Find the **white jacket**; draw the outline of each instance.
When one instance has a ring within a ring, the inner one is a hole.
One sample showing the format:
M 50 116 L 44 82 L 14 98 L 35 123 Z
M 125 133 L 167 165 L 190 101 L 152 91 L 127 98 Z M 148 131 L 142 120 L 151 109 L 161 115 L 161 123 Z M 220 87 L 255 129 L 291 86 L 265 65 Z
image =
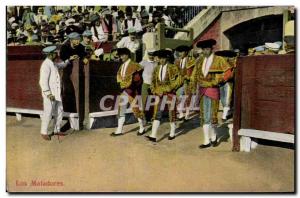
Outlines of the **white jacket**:
M 125 37 L 124 37 L 116 44 L 117 46 L 117 48 L 127 48 L 133 53 L 134 53 L 140 48 L 140 44 L 138 40 L 136 39 L 133 41 L 132 42 L 129 36 Z
M 61 96 L 61 81 L 58 69 L 50 59 L 46 58 L 43 62 L 40 69 L 40 78 L 39 83 L 42 90 L 42 93 L 43 97 L 47 97 L 47 95 L 51 94 L 55 96 L 55 100 L 60 101 L 62 101 Z

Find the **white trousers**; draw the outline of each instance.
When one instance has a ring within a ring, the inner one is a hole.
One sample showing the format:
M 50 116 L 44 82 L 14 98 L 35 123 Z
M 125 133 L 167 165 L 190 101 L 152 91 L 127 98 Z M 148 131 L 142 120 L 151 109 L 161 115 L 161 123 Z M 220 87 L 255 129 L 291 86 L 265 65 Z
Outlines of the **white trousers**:
M 43 103 L 44 111 L 42 117 L 41 130 L 41 134 L 46 135 L 48 134 L 48 127 L 52 118 L 52 115 L 54 115 L 54 133 L 60 132 L 60 130 L 62 122 L 63 114 L 63 106 L 61 101 L 52 101 L 46 97 L 44 95 L 43 97 Z

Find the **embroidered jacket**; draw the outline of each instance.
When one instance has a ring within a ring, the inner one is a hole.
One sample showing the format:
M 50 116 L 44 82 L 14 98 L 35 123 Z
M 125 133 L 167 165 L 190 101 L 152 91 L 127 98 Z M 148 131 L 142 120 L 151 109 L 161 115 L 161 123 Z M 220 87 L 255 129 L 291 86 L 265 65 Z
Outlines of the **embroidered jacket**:
M 174 92 L 181 86 L 183 81 L 182 76 L 178 67 L 175 65 L 168 63 L 167 66 L 165 77 L 163 81 L 160 81 L 159 76 L 160 70 L 160 66 L 157 66 L 154 70 L 153 74 L 152 83 L 150 87 L 152 93 L 159 95 L 160 94 L 165 94 Z
M 232 67 L 223 57 L 214 55 L 212 63 L 210 67 L 207 75 L 205 77 L 202 71 L 202 67 L 204 59 L 204 57 L 201 57 L 197 59 L 195 63 L 195 67 L 191 76 L 191 81 L 193 84 L 193 88 L 196 88 L 197 84 L 198 83 L 199 83 L 201 87 L 218 87 L 221 82 L 224 82 L 228 80 L 228 76 L 231 76 L 232 71 L 231 70 Z
M 187 61 L 185 67 L 182 69 L 180 66 L 180 59 L 178 59 L 175 61 L 175 65 L 178 66 L 181 72 L 182 77 L 185 79 L 190 79 L 190 77 L 193 71 L 195 64 L 195 59 L 190 57 L 186 57 L 187 59 Z
M 143 68 L 137 63 L 131 60 L 130 61 L 125 72 L 125 76 L 124 78 L 121 74 L 122 67 L 121 65 L 117 73 L 117 81 L 120 85 L 121 89 L 126 89 L 132 87 L 130 86 L 140 85 L 142 82 L 141 71 L 142 73 Z

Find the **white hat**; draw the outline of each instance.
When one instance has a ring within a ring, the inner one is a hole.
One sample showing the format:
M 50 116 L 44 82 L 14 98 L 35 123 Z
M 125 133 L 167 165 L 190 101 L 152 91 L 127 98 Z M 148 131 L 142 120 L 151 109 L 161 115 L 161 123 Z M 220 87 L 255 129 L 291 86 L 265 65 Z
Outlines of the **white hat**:
M 278 51 L 280 47 L 280 45 L 276 43 L 265 43 L 265 47 L 268 49 L 272 50 L 273 51 Z
M 75 19 L 74 18 L 70 18 L 65 21 L 66 26 L 69 26 L 75 23 Z

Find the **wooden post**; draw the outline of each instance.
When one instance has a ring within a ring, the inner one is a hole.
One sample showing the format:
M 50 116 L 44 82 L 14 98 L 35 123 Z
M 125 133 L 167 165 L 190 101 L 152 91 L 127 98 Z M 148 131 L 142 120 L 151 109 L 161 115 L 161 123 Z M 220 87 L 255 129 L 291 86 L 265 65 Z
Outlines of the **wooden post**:
M 84 125 L 85 129 L 90 129 L 91 127 L 91 125 L 89 117 L 89 99 L 90 81 L 90 77 L 89 62 L 88 64 L 84 66 L 84 85 L 85 89 L 84 94 Z
M 165 40 L 164 42 L 165 38 L 165 25 L 164 25 L 160 23 L 159 23 L 157 28 L 158 40 L 158 49 L 162 49 L 165 48 Z
M 234 93 L 235 91 L 234 98 L 234 106 L 233 125 L 233 132 L 232 136 L 233 142 L 233 146 L 232 151 L 239 151 L 240 149 L 240 144 L 239 140 L 238 131 L 240 129 L 241 125 L 241 114 L 242 86 L 242 72 L 243 68 L 240 65 L 241 58 L 238 58 L 237 61 L 236 73 L 235 78 L 235 84 Z
M 76 105 L 76 111 L 78 114 L 79 126 L 79 130 L 81 130 L 80 121 L 82 117 L 82 114 L 80 112 L 81 105 L 80 104 L 80 82 L 79 78 L 80 66 L 79 61 L 78 59 L 73 61 L 73 65 L 72 72 L 70 77 L 74 88 L 75 97 Z
M 282 42 L 284 42 L 285 32 L 285 24 L 288 22 L 289 18 L 289 11 L 288 10 L 284 10 L 283 13 L 283 26 L 282 30 L 283 28 L 282 33 Z

